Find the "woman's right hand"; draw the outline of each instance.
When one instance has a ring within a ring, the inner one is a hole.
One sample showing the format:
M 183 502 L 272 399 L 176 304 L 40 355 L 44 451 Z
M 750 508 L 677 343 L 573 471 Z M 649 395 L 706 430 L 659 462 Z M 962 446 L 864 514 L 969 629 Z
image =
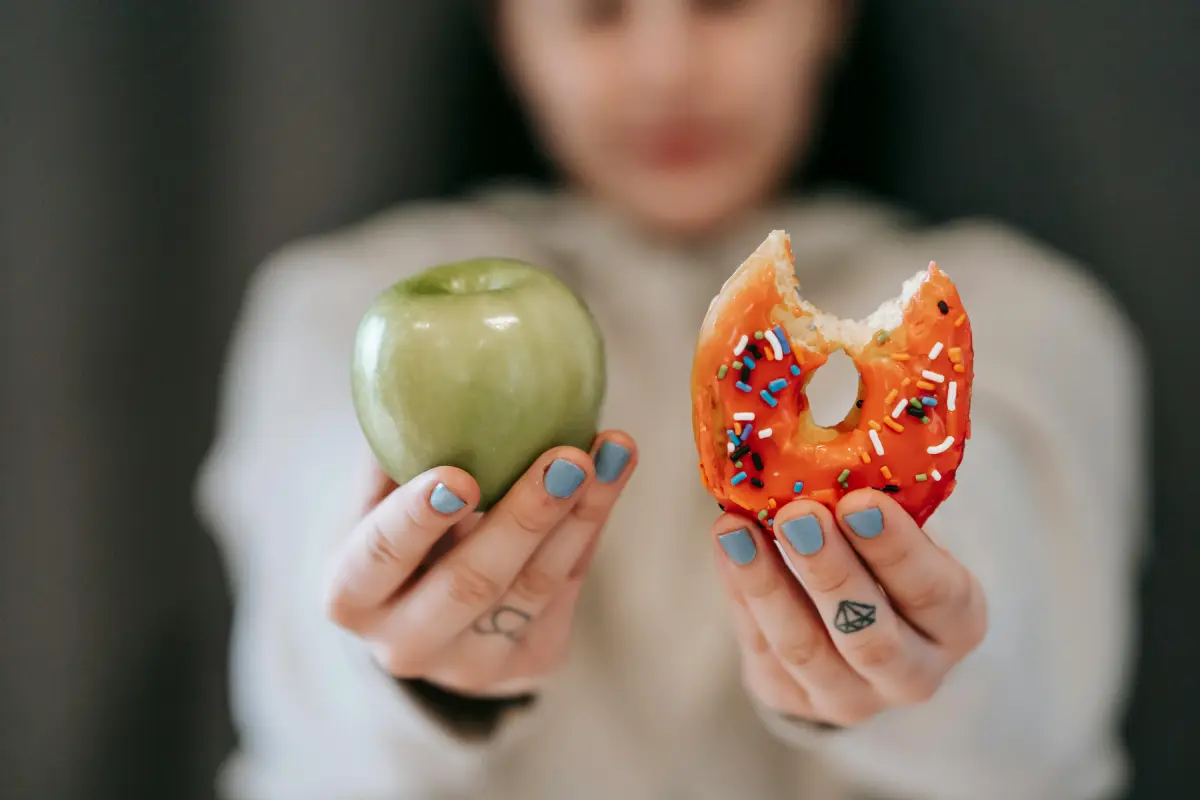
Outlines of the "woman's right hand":
M 590 455 L 569 446 L 546 451 L 504 497 L 484 515 L 474 513 L 480 490 L 471 475 L 454 467 L 435 467 L 392 491 L 366 513 L 339 554 L 327 590 L 327 613 L 334 622 L 365 640 L 381 666 L 397 677 L 422 679 L 452 691 L 475 696 L 500 697 L 528 693 L 565 659 L 574 607 L 602 527 L 635 466 L 637 449 L 629 436 L 616 430 L 599 434 Z

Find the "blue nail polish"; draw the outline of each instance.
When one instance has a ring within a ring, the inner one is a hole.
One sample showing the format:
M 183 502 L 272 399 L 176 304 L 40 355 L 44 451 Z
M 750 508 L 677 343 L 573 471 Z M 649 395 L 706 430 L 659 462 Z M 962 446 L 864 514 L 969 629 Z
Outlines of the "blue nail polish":
M 595 460 L 595 468 L 597 479 L 602 483 L 612 483 L 620 477 L 631 456 L 631 452 L 626 448 L 612 441 L 603 441 L 598 451 Z
M 872 538 L 883 532 L 883 521 L 881 511 L 877 508 L 869 508 L 845 515 L 844 520 L 856 534 L 864 538 Z
M 569 498 L 586 479 L 586 472 L 574 463 L 564 459 L 556 459 L 547 470 L 544 476 L 544 483 L 546 491 L 552 496 L 559 499 Z
M 719 535 L 718 540 L 723 549 L 732 562 L 738 565 L 744 565 L 750 563 L 756 555 L 756 545 L 747 528 L 743 528 L 734 531 Z
M 812 555 L 819 551 L 823 544 L 823 538 L 820 521 L 812 514 L 789 520 L 781 524 L 780 530 L 796 550 L 803 555 Z
M 466 503 L 443 484 L 439 482 L 434 488 L 430 498 L 430 504 L 437 512 L 448 515 L 452 514 L 464 507 Z

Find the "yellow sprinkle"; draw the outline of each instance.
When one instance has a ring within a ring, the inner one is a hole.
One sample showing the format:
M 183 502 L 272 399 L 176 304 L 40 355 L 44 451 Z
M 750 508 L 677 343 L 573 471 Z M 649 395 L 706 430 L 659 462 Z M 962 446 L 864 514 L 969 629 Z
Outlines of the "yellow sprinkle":
M 952 363 L 957 363 L 961 361 L 962 355 L 962 349 L 958 347 L 948 349 L 947 353 L 949 358 Z
M 770 498 L 768 501 L 768 506 L 771 510 L 776 508 L 777 504 L 774 498 Z
M 936 388 L 933 384 L 926 381 L 917 381 L 916 384 L 917 388 L 928 391 L 932 391 Z
M 884 423 L 893 430 L 897 432 L 903 432 L 904 428 L 903 426 L 893 420 L 889 417 L 884 417 Z
M 885 465 L 880 467 L 880 471 L 883 477 L 887 480 L 892 480 L 892 474 L 889 468 Z
M 954 323 L 954 327 L 960 327 L 965 320 L 966 316 L 965 312 L 960 314 Z
M 865 464 L 871 464 L 871 459 L 868 453 L 864 451 L 860 451 L 859 455 L 861 460 Z
M 961 373 L 965 372 L 965 365 L 961 364 L 955 364 L 953 368 L 955 372 Z
M 884 404 L 886 406 L 890 406 L 896 398 L 898 394 L 898 389 L 894 389 L 886 396 Z
M 891 356 L 892 359 L 898 361 L 906 361 L 910 359 L 910 355 L 903 353 L 893 353 Z
M 868 423 L 869 427 L 876 431 L 880 431 L 881 427 L 879 423 L 871 419 Z
M 742 432 L 742 424 L 739 422 L 735 422 L 734 427 L 735 431 L 735 435 L 740 437 Z
M 906 377 L 902 380 L 901 384 L 901 388 L 906 387 L 911 383 L 911 378 Z

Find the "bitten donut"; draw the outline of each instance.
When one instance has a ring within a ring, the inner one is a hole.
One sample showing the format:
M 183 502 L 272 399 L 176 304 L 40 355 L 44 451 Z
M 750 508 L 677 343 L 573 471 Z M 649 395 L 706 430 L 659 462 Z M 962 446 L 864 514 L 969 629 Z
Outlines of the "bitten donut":
M 889 493 L 921 525 L 951 493 L 970 430 L 969 414 L 973 360 L 970 322 L 951 279 L 933 264 L 904 283 L 901 293 L 861 321 L 844 321 L 820 311 L 800 296 L 788 234 L 775 230 L 729 279 L 710 306 L 701 330 L 691 380 L 694 431 L 704 486 L 726 510 L 745 513 L 769 528 L 777 508 L 799 497 L 809 498 L 832 507 L 844 493 L 868 486 Z M 804 388 L 817 370 L 839 349 L 844 350 L 860 372 L 858 398 L 846 417 L 834 427 L 819 427 L 813 420 Z

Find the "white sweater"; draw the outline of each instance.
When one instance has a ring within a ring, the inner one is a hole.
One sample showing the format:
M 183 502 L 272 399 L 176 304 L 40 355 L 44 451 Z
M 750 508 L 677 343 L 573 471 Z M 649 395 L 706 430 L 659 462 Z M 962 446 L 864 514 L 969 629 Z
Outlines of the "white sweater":
M 1126 769 L 1117 731 L 1131 659 L 1134 587 L 1144 526 L 1145 367 L 1132 330 L 1104 293 L 1063 259 L 994 224 L 975 221 L 922 230 L 887 208 L 844 196 L 798 201 L 760 212 L 728 232 L 686 250 L 648 239 L 592 204 L 569 195 L 506 190 L 381 214 L 356 227 L 285 248 L 262 268 L 249 291 L 225 380 L 218 439 L 199 478 L 199 505 L 224 554 L 236 599 L 231 695 L 241 742 L 219 781 L 224 797 L 263 800 L 412 798 L 692 800 L 883 797 L 959 800 L 1068 800 L 1108 796 L 1121 786 Z M 822 734 L 758 714 L 740 685 L 737 653 L 714 571 L 707 531 L 718 510 L 699 483 L 689 413 L 689 370 L 698 327 L 721 282 L 773 227 L 789 230 L 805 295 L 842 317 L 863 315 L 932 259 L 952 276 L 971 315 L 977 352 L 972 434 L 954 495 L 929 521 L 930 533 L 977 574 L 990 597 L 990 633 L 981 648 L 956 668 L 938 694 L 922 707 L 890 711 L 856 729 Z M 518 257 L 555 269 L 588 301 L 606 337 L 610 375 L 602 426 L 627 429 L 640 444 L 641 464 L 607 527 L 579 607 L 572 657 L 530 711 L 513 712 L 487 744 L 463 744 L 427 717 L 372 662 L 360 642 L 323 619 L 321 586 L 330 552 L 355 521 L 371 456 L 356 422 L 349 392 L 349 354 L 357 322 L 377 292 L 413 271 L 435 263 L 486 255 Z

